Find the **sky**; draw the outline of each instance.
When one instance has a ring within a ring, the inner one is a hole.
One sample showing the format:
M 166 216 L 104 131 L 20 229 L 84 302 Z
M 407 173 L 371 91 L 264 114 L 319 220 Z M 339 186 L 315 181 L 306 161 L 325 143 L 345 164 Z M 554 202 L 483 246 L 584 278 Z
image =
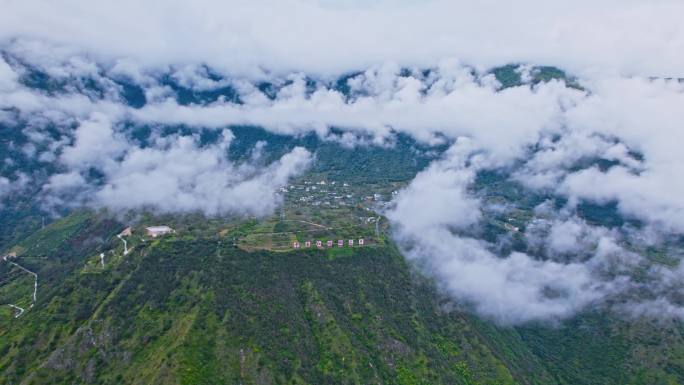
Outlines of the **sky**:
M 684 309 L 676 301 L 682 269 L 648 265 L 646 258 L 625 244 L 663 245 L 684 234 L 684 154 L 679 148 L 684 140 L 684 75 L 684 3 L 677 1 L 577 1 L 564 3 L 526 0 L 514 2 L 408 1 L 228 1 L 103 2 L 4 0 L 0 20 L 0 123 L 27 134 L 28 143 L 16 144 L 18 150 L 57 171 L 40 184 L 46 207 L 74 206 L 106 207 L 116 211 L 149 208 L 167 213 L 200 211 L 208 215 L 268 216 L 281 202 L 276 189 L 311 166 L 314 156 L 300 147 L 267 164 L 262 157 L 268 146 L 256 145 L 247 162 L 236 164 L 228 159 L 233 139 L 231 125 L 255 125 L 287 136 L 314 132 L 331 140 L 330 127 L 340 128 L 348 144 L 387 145 L 400 132 L 428 145 L 447 144 L 449 149 L 399 193 L 386 213 L 394 228 L 393 236 L 406 258 L 436 278 L 442 291 L 483 316 L 504 324 L 563 320 L 587 308 L 622 301 L 617 311 L 627 315 L 684 316 Z M 486 242 L 476 236 L 486 211 L 511 209 L 491 206 L 470 191 L 478 171 L 502 169 L 531 193 L 551 194 L 567 201 L 560 209 L 545 201 L 534 208 L 534 217 L 523 236 L 535 249 L 500 255 L 508 239 Z M 202 105 L 179 105 L 171 89 L 160 80 L 164 73 L 193 90 L 212 90 L 229 84 L 236 89 L 243 104 L 222 100 Z M 578 203 L 615 204 L 620 215 L 643 223 L 641 227 L 611 228 L 587 222 L 576 215 Z M 20 81 L 28 64 L 72 85 L 63 93 L 50 94 L 25 87 Z M 582 85 L 579 89 L 557 80 L 533 85 L 534 65 L 551 65 L 563 69 Z M 0 198 L 39 183 L 35 176 L 19 172 L 0 176 Z M 161 127 L 178 124 L 217 131 L 220 141 L 203 146 L 199 134 L 161 136 Z M 487 69 L 518 62 L 524 85 L 504 89 Z M 147 102 L 141 109 L 124 104 L 115 79 L 124 79 L 143 88 Z M 144 147 L 127 135 L 126 123 L 152 126 L 152 140 Z M 351 73 L 348 96 L 327 86 L 326 81 Z M 265 79 L 282 87 L 273 99 L 255 85 Z M 85 77 L 104 90 L 97 96 L 76 86 Z M 609 169 L 579 162 L 597 157 L 613 163 Z M 647 265 L 648 280 L 634 281 L 631 272 Z M 648 300 L 634 298 L 633 292 L 649 292 Z M 311 90 L 308 79 L 321 79 Z M 206 68 L 224 76 L 217 80 Z M 95 170 L 100 183 L 89 180 Z

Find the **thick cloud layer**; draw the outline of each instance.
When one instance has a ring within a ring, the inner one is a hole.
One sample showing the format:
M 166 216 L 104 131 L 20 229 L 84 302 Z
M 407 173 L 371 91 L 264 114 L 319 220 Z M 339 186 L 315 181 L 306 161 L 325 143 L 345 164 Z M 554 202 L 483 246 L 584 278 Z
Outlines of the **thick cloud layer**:
M 659 76 L 682 76 L 684 41 L 680 17 L 684 12 L 684 4 L 676 0 L 639 1 L 635 0 L 577 1 L 565 3 L 529 0 L 506 3 L 492 0 L 473 2 L 442 0 L 420 1 L 375 1 L 275 0 L 263 2 L 202 0 L 193 2 L 167 1 L 162 4 L 125 0 L 110 4 L 101 2 L 27 0 L 6 2 L 0 17 L 0 38 L 25 40 L 23 51 L 36 55 L 50 56 L 70 52 L 83 52 L 108 60 L 125 59 L 126 66 L 132 63 L 159 66 L 206 63 L 231 71 L 254 74 L 262 71 L 336 73 L 364 68 L 382 62 L 391 61 L 407 65 L 430 66 L 440 59 L 453 56 L 477 66 L 487 67 L 512 62 L 558 65 L 576 71 L 594 67 L 607 67 L 622 71 Z

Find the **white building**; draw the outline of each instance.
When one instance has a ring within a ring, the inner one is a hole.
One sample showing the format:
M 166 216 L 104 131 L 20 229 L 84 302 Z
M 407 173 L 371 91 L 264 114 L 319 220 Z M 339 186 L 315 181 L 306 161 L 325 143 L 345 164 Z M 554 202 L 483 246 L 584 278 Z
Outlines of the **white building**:
M 154 238 L 167 234 L 171 233 L 175 233 L 175 230 L 167 226 L 153 226 L 149 227 L 146 227 L 147 236 L 148 235 Z
M 132 234 L 132 228 L 130 227 L 128 227 L 126 228 L 118 234 L 118 237 L 131 236 Z

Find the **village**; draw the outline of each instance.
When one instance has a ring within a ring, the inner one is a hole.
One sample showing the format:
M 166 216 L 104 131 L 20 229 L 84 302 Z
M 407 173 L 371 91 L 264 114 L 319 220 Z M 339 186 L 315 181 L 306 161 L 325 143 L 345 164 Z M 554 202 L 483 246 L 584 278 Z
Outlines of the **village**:
M 396 183 L 370 184 L 355 184 L 349 181 L 331 181 L 322 176 L 315 176 L 311 175 L 279 188 L 279 193 L 284 197 L 284 204 L 281 210 L 281 216 L 286 214 L 290 217 L 305 217 L 314 218 L 324 225 L 331 225 L 336 221 L 327 219 L 329 213 L 333 216 L 349 218 L 348 213 L 353 213 L 353 219 L 356 224 L 361 225 L 373 224 L 377 219 L 377 213 L 387 207 L 403 185 Z
M 315 207 L 322 207 L 337 208 L 355 206 L 361 205 L 368 208 L 386 205 L 392 197 L 398 193 L 392 186 L 382 186 L 354 185 L 350 182 L 328 181 L 324 179 L 316 180 L 307 178 L 279 188 L 279 192 L 283 194 L 292 202 L 296 202 L 300 205 Z

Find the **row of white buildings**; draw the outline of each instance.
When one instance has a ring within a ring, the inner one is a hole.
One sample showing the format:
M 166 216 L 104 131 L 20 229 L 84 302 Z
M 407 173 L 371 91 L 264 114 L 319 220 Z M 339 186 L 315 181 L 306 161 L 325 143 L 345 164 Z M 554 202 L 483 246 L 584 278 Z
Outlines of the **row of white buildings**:
M 293 249 L 299 249 L 303 247 L 308 248 L 315 244 L 315 247 L 320 248 L 326 247 L 330 248 L 335 246 L 335 241 L 331 240 L 327 240 L 324 245 L 323 240 L 318 240 L 314 241 L 305 241 L 302 246 L 297 240 L 293 244 Z M 355 241 L 358 246 L 363 246 L 365 243 L 365 239 L 361 238 L 356 241 L 353 239 L 349 239 L 345 242 L 346 241 L 342 239 L 338 239 L 336 243 L 337 247 L 344 247 L 345 244 L 351 247 L 355 245 Z

